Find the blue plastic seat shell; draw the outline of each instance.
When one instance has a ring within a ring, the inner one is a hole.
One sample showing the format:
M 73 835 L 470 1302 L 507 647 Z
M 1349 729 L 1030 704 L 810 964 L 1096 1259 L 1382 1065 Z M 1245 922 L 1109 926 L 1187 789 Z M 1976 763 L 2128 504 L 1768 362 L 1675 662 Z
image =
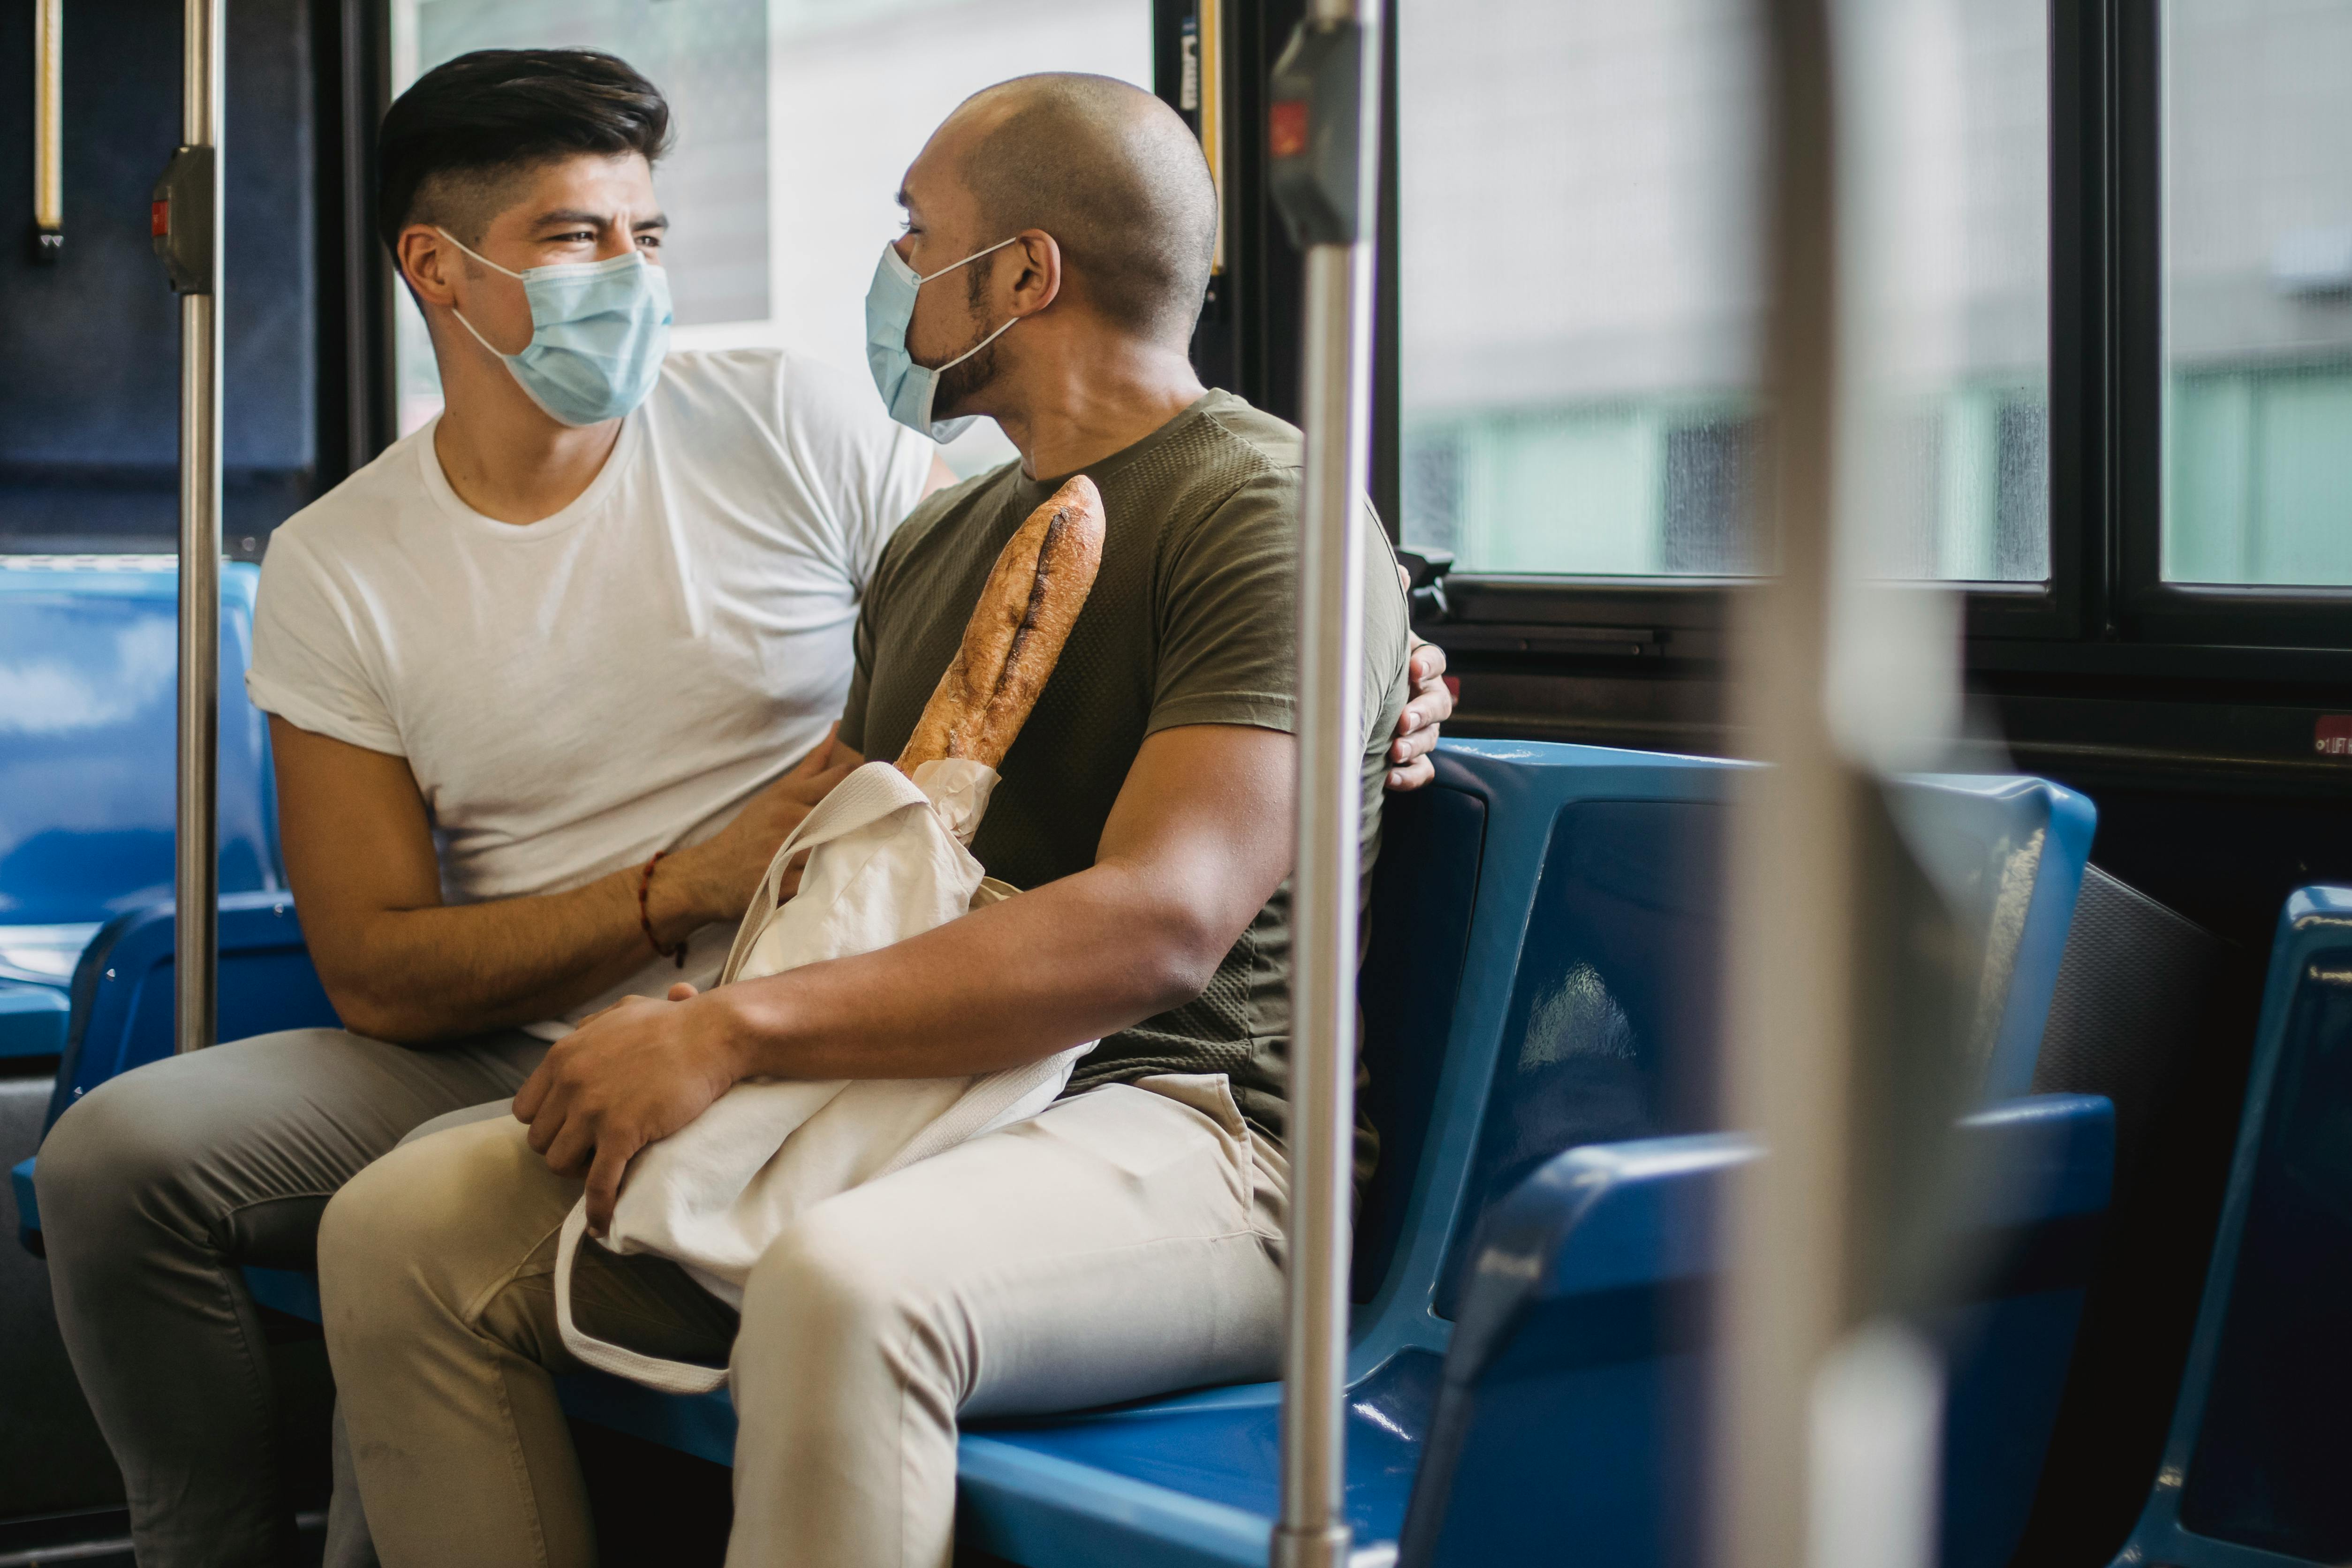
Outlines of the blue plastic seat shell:
M 0 1059 L 61 1055 L 65 1044 L 70 1005 L 65 990 L 57 987 L 0 983 Z
M 171 894 L 173 851 L 177 571 L 168 557 L 76 561 L 0 557 L 0 681 L 13 675 L 11 710 L 0 716 L 8 744 L 0 748 L 0 930 L 93 924 Z M 248 562 L 223 565 L 217 804 L 222 889 L 232 892 L 282 889 L 267 722 L 244 694 L 259 570 Z
M 1687 1568 L 1704 1555 L 1693 1521 L 1701 1514 L 1705 1347 L 1723 1259 L 1717 1217 L 1729 1173 L 1758 1156 L 1752 1139 L 1713 1133 L 1570 1150 L 1542 1168 L 1496 1208 L 1468 1289 L 1402 1542 L 1402 1568 L 1447 1568 L 1536 1559 L 1549 1542 L 1572 1539 L 1591 1559 L 1631 1568 Z M 2033 1494 L 2095 1248 L 2079 1243 L 2108 1202 L 2114 1154 L 2113 1108 L 2095 1097 L 2048 1096 L 1996 1106 L 1963 1120 L 1958 1146 L 1989 1178 L 1970 1186 L 1959 1235 L 2032 1238 L 2022 1252 L 2041 1266 L 1979 1273 L 1938 1321 L 1953 1361 L 1947 1428 L 1947 1494 L 1967 1504 L 1946 1509 L 1946 1565 L 1999 1568 L 2014 1547 Z
M 2195 1330 L 2161 1464 L 2146 1505 L 2114 1568 L 2305 1568 L 2344 1561 L 2341 1542 L 2312 1542 L 2305 1555 L 2302 1542 L 2274 1540 L 2267 1545 L 2242 1538 L 2233 1510 L 2207 1500 L 2208 1519 L 2197 1518 L 2198 1490 L 2210 1459 L 2208 1422 L 2217 1405 L 2217 1382 L 2229 1372 L 2224 1357 L 2252 1221 L 2266 1198 L 2262 1181 L 2283 1121 L 2296 1109 L 2279 1087 L 2291 1068 L 2297 1014 L 2312 991 L 2352 986 L 2352 888 L 2312 886 L 2288 897 L 2275 930 L 2236 1148 Z M 2282 1439 L 2308 1447 L 2302 1412 L 2275 1411 L 2271 1419 Z M 2314 1453 L 2333 1471 L 2341 1448 L 2339 1407 Z M 2345 1357 L 2330 1343 L 2330 1366 L 2310 1369 L 2317 1387 L 2332 1390 L 2345 1375 Z M 2340 1058 L 2352 1042 L 2352 1028 L 2309 1045 Z M 2340 1215 L 2329 1235 L 2308 1240 L 2340 1252 L 2346 1242 Z M 2327 1309 L 2341 1299 L 2340 1289 L 2323 1287 Z M 2352 1114 L 2352 1105 L 2328 1107 L 2337 1119 Z

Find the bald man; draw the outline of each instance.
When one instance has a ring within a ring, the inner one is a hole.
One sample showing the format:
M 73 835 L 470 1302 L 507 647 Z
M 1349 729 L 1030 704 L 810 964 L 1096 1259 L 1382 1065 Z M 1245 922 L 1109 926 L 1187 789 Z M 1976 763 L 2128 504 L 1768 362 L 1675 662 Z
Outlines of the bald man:
M 368 1521 L 389 1564 L 588 1564 L 595 1554 L 585 1500 L 550 1373 L 572 1368 L 554 1327 L 551 1271 L 559 1224 L 583 1194 L 601 1228 L 629 1159 L 745 1078 L 947 1077 L 1003 1068 L 1097 1038 L 1063 1098 L 1039 1116 L 851 1191 L 807 1212 L 762 1257 L 737 1315 L 665 1260 L 583 1248 L 573 1303 L 589 1331 L 669 1358 L 730 1364 L 740 1420 L 730 1564 L 942 1565 L 950 1558 L 959 1415 L 1052 1412 L 1275 1373 L 1282 1330 L 1292 839 L 1299 432 L 1196 380 L 1186 354 L 1214 242 L 1215 197 L 1197 144 L 1156 98 L 1107 79 L 1045 75 L 999 85 L 961 105 L 905 174 L 906 231 L 883 258 L 869 310 L 877 378 L 896 418 L 922 429 L 983 413 L 999 420 L 1021 459 L 929 498 L 886 546 L 863 605 L 841 746 L 850 761 L 899 752 L 1006 537 L 1066 477 L 1091 476 L 1109 520 L 1100 574 L 1054 676 L 1009 756 L 974 852 L 1024 894 L 887 950 L 697 994 L 624 1001 L 557 1043 L 504 1116 L 420 1138 L 361 1173 L 329 1205 L 319 1241 L 328 1335 Z M 1390 548 L 1366 509 L 1361 760 L 1365 869 L 1374 858 L 1388 736 L 1408 697 L 1406 614 Z

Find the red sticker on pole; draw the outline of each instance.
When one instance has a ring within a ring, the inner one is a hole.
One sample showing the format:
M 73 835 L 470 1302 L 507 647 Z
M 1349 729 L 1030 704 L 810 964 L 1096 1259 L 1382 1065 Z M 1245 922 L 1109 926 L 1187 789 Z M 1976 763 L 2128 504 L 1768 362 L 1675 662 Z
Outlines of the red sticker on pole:
M 2338 714 L 2318 716 L 2315 727 L 2315 752 L 2320 755 L 2343 757 L 2352 755 L 2352 715 Z
M 157 237 L 168 237 L 170 231 L 169 215 L 170 204 L 168 200 L 157 200 L 151 203 L 151 236 Z
M 1277 159 L 1296 157 L 1307 152 L 1309 136 L 1309 104 L 1302 100 L 1273 101 L 1269 109 L 1269 149 L 1271 156 Z

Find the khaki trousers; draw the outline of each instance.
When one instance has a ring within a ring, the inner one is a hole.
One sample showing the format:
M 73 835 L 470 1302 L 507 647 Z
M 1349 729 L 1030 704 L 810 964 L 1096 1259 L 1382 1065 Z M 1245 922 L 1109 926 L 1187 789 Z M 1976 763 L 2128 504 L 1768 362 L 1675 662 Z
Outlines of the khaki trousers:
M 669 1263 L 583 1247 L 572 1298 L 583 1329 L 658 1355 L 730 1365 L 739 1425 L 730 1565 L 944 1568 L 951 1552 L 958 1417 L 1071 1410 L 1198 1384 L 1271 1377 L 1278 1368 L 1283 1315 L 1282 1241 L 1288 1170 L 1280 1149 L 1244 1128 L 1222 1077 L 1165 1077 L 1100 1089 L 815 1206 L 772 1246 L 750 1279 L 740 1321 Z M 558 1227 L 582 1189 L 548 1171 L 512 1121 L 490 1121 L 436 1133 L 394 1151 L 345 1186 L 327 1210 L 319 1244 L 328 1342 L 369 1527 L 391 1568 L 589 1564 L 596 1559 L 587 1506 L 550 1373 L 577 1369 L 555 1329 L 551 1272 Z

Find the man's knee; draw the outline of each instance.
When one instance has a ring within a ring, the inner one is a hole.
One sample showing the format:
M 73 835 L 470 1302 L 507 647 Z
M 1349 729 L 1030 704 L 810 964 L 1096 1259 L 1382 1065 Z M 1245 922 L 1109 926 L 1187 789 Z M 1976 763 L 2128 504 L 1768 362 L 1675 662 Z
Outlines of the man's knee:
M 855 1206 L 837 1201 L 818 1205 L 797 1219 L 763 1253 L 746 1284 L 739 1349 L 772 1343 L 798 1357 L 818 1344 L 835 1355 L 878 1349 L 894 1357 L 908 1354 L 936 1362 L 946 1349 L 935 1329 L 937 1317 L 920 1269 L 896 1256 L 884 1237 L 849 1212 Z
M 68 1108 L 43 1141 L 36 1167 L 36 1183 L 44 1226 L 53 1239 L 90 1229 L 110 1232 L 141 1215 L 166 1216 L 185 1206 L 177 1202 L 210 1141 L 211 1129 L 197 1126 L 179 1110 L 178 1074 L 142 1070 L 104 1082 Z
M 392 1330 L 394 1324 L 411 1322 L 415 1308 L 427 1297 L 447 1312 L 464 1314 L 487 1287 L 521 1263 L 543 1227 L 511 1225 L 509 1210 L 520 1197 L 515 1180 L 536 1158 L 521 1142 L 523 1129 L 509 1118 L 478 1121 L 399 1146 L 373 1163 L 342 1186 L 325 1208 L 319 1235 L 319 1260 L 330 1342 Z
M 319 1268 L 329 1289 L 351 1306 L 363 1309 L 379 1287 L 433 1257 L 443 1235 L 463 1214 L 464 1167 L 468 1163 L 464 1139 L 441 1138 L 404 1144 L 380 1157 L 347 1182 L 326 1205 L 319 1234 Z
M 211 1173 L 239 1138 L 256 1135 L 250 1081 L 284 1081 L 285 1070 L 276 1057 L 320 1048 L 322 1037 L 344 1038 L 339 1030 L 300 1030 L 257 1037 L 141 1066 L 95 1087 L 67 1109 L 40 1146 L 36 1178 L 45 1231 L 68 1237 L 89 1226 L 107 1228 L 144 1219 L 208 1228 L 213 1217 L 205 1186 Z

